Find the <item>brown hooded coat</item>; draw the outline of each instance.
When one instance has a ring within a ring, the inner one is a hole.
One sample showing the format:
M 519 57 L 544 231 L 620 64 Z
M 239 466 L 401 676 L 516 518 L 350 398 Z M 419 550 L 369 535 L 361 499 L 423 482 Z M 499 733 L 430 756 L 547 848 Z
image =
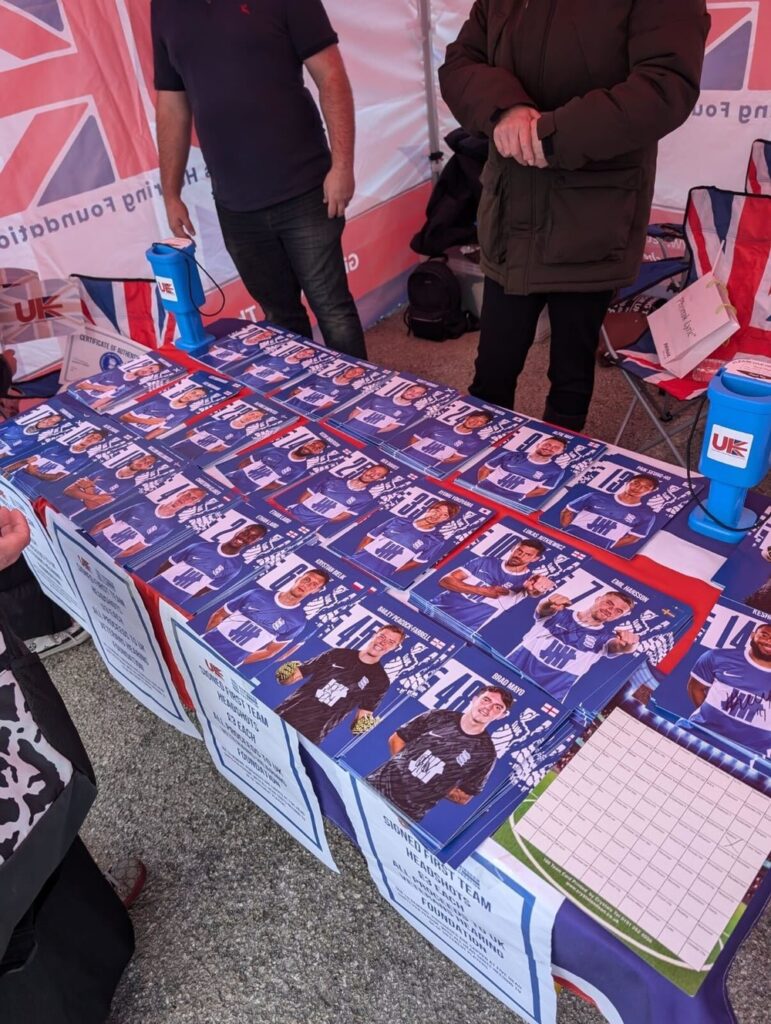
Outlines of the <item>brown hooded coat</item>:
M 697 99 L 709 18 L 704 0 L 477 0 L 456 41 L 449 46 L 439 77 L 442 95 L 464 128 L 492 136 L 497 116 L 514 105 L 527 104 L 541 112 L 537 135 L 551 148 L 548 169 L 529 168 L 499 154 L 493 143 L 482 176 L 483 192 L 477 217 L 484 272 L 512 294 L 555 291 L 598 291 L 616 288 L 634 281 L 641 261 L 653 192 L 658 140 L 685 122 Z

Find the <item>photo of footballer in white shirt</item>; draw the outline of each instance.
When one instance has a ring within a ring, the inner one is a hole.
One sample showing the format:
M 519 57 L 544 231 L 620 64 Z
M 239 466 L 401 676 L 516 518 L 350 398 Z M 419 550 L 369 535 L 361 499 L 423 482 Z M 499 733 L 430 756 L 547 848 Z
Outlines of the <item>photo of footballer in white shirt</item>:
M 619 619 L 628 618 L 636 603 L 632 596 L 616 590 L 608 590 L 592 598 L 588 607 L 571 608 L 572 598 L 560 593 L 553 593 L 536 606 L 534 624 L 506 656 L 507 664 L 551 694 L 556 700 L 564 702 L 581 678 L 602 658 L 613 658 L 634 653 L 640 638 L 632 629 L 613 625 Z

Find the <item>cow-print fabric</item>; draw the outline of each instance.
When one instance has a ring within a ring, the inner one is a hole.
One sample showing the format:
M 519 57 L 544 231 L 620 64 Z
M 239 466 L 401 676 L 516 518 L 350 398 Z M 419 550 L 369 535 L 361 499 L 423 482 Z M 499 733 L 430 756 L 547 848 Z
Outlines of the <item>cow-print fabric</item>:
M 21 689 L 9 668 L 5 668 L 0 673 L 0 864 L 8 860 L 69 782 L 74 771 L 71 762 L 58 753 L 43 736 L 28 710 Z M 5 644 L 0 633 L 0 656 L 5 653 Z

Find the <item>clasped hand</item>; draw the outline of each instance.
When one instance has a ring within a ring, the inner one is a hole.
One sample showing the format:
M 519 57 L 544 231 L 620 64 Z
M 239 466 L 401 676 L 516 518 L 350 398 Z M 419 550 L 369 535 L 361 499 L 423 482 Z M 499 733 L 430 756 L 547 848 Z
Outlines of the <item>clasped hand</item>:
M 537 134 L 537 125 L 541 113 L 528 106 L 520 105 L 508 109 L 501 116 L 494 127 L 493 140 L 500 155 L 506 158 L 512 158 L 522 165 L 543 168 L 548 166 L 541 141 Z

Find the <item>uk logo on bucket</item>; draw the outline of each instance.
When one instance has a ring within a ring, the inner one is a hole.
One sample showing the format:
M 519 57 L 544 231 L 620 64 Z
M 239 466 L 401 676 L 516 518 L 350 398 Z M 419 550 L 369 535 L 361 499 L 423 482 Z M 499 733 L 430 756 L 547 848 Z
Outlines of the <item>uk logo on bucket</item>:
M 156 276 L 156 281 L 162 300 L 166 300 L 176 302 L 178 299 L 174 281 L 170 278 L 160 276 Z
M 737 468 L 744 468 L 748 465 L 751 448 L 754 439 L 753 435 L 715 424 L 712 429 L 708 452 L 709 458 Z

